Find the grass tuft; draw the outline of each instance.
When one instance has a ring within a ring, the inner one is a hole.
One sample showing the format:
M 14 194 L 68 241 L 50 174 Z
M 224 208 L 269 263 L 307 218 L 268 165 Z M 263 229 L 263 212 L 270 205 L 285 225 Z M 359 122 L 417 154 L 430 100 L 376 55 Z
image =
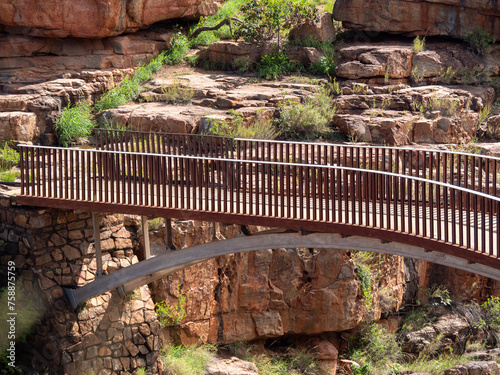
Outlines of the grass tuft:
M 330 130 L 328 126 L 333 117 L 335 110 L 332 104 L 332 100 L 326 88 L 322 88 L 319 92 L 307 99 L 305 103 L 289 103 L 280 107 L 280 117 L 276 122 L 282 138 L 287 139 L 309 139 L 320 138 Z
M 55 129 L 59 139 L 59 142 L 62 146 L 67 147 L 77 142 L 81 139 L 91 134 L 92 130 L 96 125 L 96 123 L 91 116 L 91 108 L 89 104 L 84 102 L 82 102 L 72 106 L 69 104 L 64 109 L 60 118 L 56 119 Z
M 215 356 L 216 348 L 209 345 L 197 346 L 199 347 L 193 346 L 186 347 L 180 346 L 168 346 L 165 351 L 160 354 L 161 359 L 168 374 L 171 375 L 200 375 L 204 373 L 209 363 Z

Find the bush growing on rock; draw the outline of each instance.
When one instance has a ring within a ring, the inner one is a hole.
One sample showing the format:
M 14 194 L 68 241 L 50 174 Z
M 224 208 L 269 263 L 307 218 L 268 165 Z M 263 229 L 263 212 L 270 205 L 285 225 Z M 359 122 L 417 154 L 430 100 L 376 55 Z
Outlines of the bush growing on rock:
M 326 89 L 323 89 L 308 99 L 303 103 L 293 103 L 283 104 L 280 109 L 280 118 L 276 121 L 280 132 L 280 136 L 285 139 L 306 139 L 319 138 L 329 131 L 329 125 L 335 113 L 335 108 L 333 107 L 331 98 Z
M 476 29 L 467 33 L 464 38 L 465 42 L 471 47 L 473 51 L 480 55 L 483 55 L 489 52 L 493 43 L 495 43 L 495 39 L 488 31 L 478 27 Z
M 243 21 L 237 27 L 234 35 L 235 39 L 242 38 L 249 42 L 260 42 L 277 38 L 278 46 L 279 50 L 281 46 L 281 40 L 292 27 L 307 20 L 311 20 L 317 18 L 317 9 L 300 1 L 294 0 L 246 0 L 241 9 L 243 14 Z
M 92 130 L 96 125 L 95 121 L 91 117 L 91 106 L 87 103 L 79 103 L 73 106 L 69 104 L 64 109 L 60 118 L 56 119 L 55 129 L 59 138 L 59 142 L 62 146 L 67 147 L 85 137 L 91 134 Z

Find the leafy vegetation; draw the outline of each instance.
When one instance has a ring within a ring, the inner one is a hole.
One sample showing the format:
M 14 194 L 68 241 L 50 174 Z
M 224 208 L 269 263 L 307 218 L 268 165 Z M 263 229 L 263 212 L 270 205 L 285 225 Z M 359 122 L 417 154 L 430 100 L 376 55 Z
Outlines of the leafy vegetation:
M 190 44 L 188 38 L 184 35 L 182 33 L 178 32 L 172 39 L 171 45 L 169 49 L 163 53 L 162 59 L 165 64 L 169 65 L 176 65 L 182 62 L 190 48 Z
M 62 146 L 67 147 L 85 137 L 91 134 L 92 130 L 96 125 L 95 121 L 91 117 L 91 108 L 89 104 L 84 102 L 82 102 L 72 106 L 69 104 L 64 109 L 60 118 L 56 119 L 55 129 L 59 139 L 59 142 Z
M 401 349 L 398 344 L 395 334 L 390 333 L 383 327 L 375 323 L 371 323 L 364 328 L 361 332 L 355 349 L 351 354 L 350 358 L 361 365 L 373 369 L 382 369 L 375 372 L 386 373 L 392 373 L 401 366 L 397 363 L 403 358 Z
M 443 354 L 431 359 L 428 355 L 422 355 L 418 357 L 415 361 L 408 363 L 403 366 L 401 370 L 408 371 L 411 373 L 427 373 L 433 375 L 443 374 L 446 370 L 451 368 L 461 363 L 463 363 L 469 360 L 465 357 L 461 356 L 457 356 L 450 354 Z
M 216 349 L 212 346 L 208 345 L 198 346 L 192 346 L 185 347 L 181 346 L 168 346 L 160 355 L 160 357 L 168 374 L 173 375 L 200 375 L 204 373 L 210 361 L 214 358 Z
M 243 21 L 236 28 L 234 35 L 235 39 L 242 38 L 249 42 L 256 42 L 258 43 L 276 38 L 278 50 L 281 48 L 281 41 L 290 29 L 294 26 L 306 20 L 315 19 L 317 16 L 317 8 L 298 0 L 246 0 L 241 8 Z
M 241 7 L 245 0 L 230 0 L 225 2 L 222 6 L 214 15 L 206 17 L 201 17 L 197 25 L 190 29 L 190 35 L 201 27 L 213 27 L 225 20 L 236 16 L 240 13 Z M 217 30 L 209 30 L 201 32 L 200 34 L 190 40 L 191 47 L 206 46 L 222 39 L 228 39 L 232 38 L 230 26 L 229 25 L 225 25 Z
M 484 317 L 485 323 L 495 330 L 500 332 L 500 297 L 494 296 L 490 296 L 487 301 L 484 302 L 481 306 Z
M 361 290 L 363 295 L 364 303 L 367 310 L 371 309 L 373 303 L 372 288 L 372 271 L 370 262 L 372 258 L 372 253 L 358 251 L 353 253 L 352 257 L 356 265 L 357 274 L 360 281 Z
M 298 375 L 302 374 L 315 375 L 325 374 L 319 367 L 316 360 L 306 352 L 302 351 L 293 355 L 285 357 L 275 357 L 271 358 L 263 354 L 255 356 L 249 356 L 244 359 L 254 363 L 257 367 L 259 375 Z
M 416 54 L 417 53 L 424 51 L 425 47 L 425 37 L 422 38 L 422 39 L 418 36 L 414 39 L 413 44 L 413 50 Z
M 19 159 L 20 157 L 18 151 L 8 145 L 11 142 L 6 142 L 2 144 L 4 145 L 0 145 L 0 172 L 4 172 L 9 170 L 13 167 L 19 163 Z
M 124 79 L 121 84 L 107 91 L 100 99 L 96 101 L 94 108 L 96 112 L 100 112 L 104 110 L 115 108 L 135 100 L 139 95 L 141 91 L 141 84 L 153 78 L 154 74 L 155 73 L 160 70 L 162 65 L 176 60 L 181 52 L 178 51 L 182 48 L 177 46 L 178 40 L 180 40 L 177 35 L 173 37 L 172 47 L 168 50 L 163 52 L 147 64 L 138 68 L 132 77 L 128 79 Z
M 185 303 L 187 299 L 187 295 L 182 294 L 179 286 L 178 291 L 178 297 L 176 305 L 170 305 L 165 301 L 155 303 L 155 309 L 158 316 L 159 321 L 162 326 L 171 326 L 178 325 L 186 315 L 185 307 Z
M 282 104 L 280 108 L 280 116 L 276 122 L 282 138 L 287 139 L 308 139 L 319 138 L 329 131 L 328 126 L 332 119 L 336 109 L 332 105 L 332 101 L 327 88 L 321 88 L 319 91 L 310 97 L 303 103 L 290 103 Z
M 0 172 L 0 181 L 7 182 L 15 182 L 16 178 L 18 178 L 20 175 L 19 171 L 9 170 L 8 171 L 2 172 Z
M 475 52 L 479 55 L 483 55 L 491 51 L 491 44 L 495 43 L 495 38 L 490 34 L 488 30 L 483 29 L 478 27 L 474 30 L 469 32 L 465 35 L 464 40 L 471 48 Z
M 282 52 L 277 52 L 271 55 L 263 55 L 260 61 L 257 65 L 258 76 L 267 79 L 276 79 L 285 73 L 289 73 L 295 71 L 303 69 L 303 67 L 299 63 L 290 60 L 286 54 Z
M 258 112 L 253 124 L 246 124 L 243 117 L 239 112 L 233 111 L 229 112 L 235 117 L 229 121 L 225 120 L 213 119 L 210 120 L 210 128 L 209 133 L 213 135 L 234 138 L 265 139 L 273 139 L 277 137 L 278 133 L 271 120 L 264 119 Z

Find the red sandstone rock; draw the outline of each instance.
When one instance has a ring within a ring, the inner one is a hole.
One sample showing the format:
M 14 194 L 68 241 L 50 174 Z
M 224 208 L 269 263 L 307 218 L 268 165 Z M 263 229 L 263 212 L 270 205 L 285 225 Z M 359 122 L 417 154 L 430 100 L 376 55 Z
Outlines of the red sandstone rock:
M 83 0 L 76 3 L 68 0 L 49 0 L 42 3 L 36 0 L 0 0 L 0 25 L 4 25 L 4 30 L 11 33 L 48 37 L 55 37 L 102 38 L 119 34 L 133 32 L 157 22 L 169 19 L 187 18 L 213 14 L 217 9 L 220 2 L 216 0 L 209 1 L 199 0 Z
M 497 1 L 483 0 L 374 0 L 370 1 L 362 0 L 337 0 L 334 6 L 333 15 L 335 20 L 342 21 L 344 27 L 373 32 L 385 32 L 412 36 L 419 35 L 437 35 L 457 37 L 462 37 L 468 32 L 480 27 L 491 32 L 496 39 L 500 40 L 500 8 Z

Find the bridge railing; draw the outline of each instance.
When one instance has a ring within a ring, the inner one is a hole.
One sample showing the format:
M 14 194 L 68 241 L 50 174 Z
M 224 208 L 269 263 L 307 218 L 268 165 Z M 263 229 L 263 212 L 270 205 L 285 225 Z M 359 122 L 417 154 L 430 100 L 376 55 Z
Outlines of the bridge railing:
M 95 129 L 97 144 L 99 149 L 117 151 L 146 152 L 150 153 L 221 158 L 303 164 L 326 165 L 334 165 L 388 172 L 427 179 L 459 186 L 493 195 L 499 195 L 500 191 L 499 180 L 500 166 L 498 158 L 489 156 L 459 152 L 418 148 L 332 144 L 322 143 L 243 139 L 194 134 L 151 133 L 135 131 L 126 131 L 111 129 Z
M 344 166 L 213 158 L 208 157 L 58 148 L 20 145 L 21 165 L 21 195 L 45 200 L 70 202 L 73 209 L 88 209 L 88 203 L 99 203 L 111 206 L 123 205 L 129 208 L 146 206 L 167 209 L 171 212 L 197 212 L 200 219 L 209 220 L 211 213 L 245 217 L 262 218 L 262 226 L 313 228 L 317 225 L 344 224 L 393 231 L 452 245 L 497 258 L 500 245 L 500 238 L 497 234 L 500 198 L 464 187 L 424 178 L 377 170 Z

